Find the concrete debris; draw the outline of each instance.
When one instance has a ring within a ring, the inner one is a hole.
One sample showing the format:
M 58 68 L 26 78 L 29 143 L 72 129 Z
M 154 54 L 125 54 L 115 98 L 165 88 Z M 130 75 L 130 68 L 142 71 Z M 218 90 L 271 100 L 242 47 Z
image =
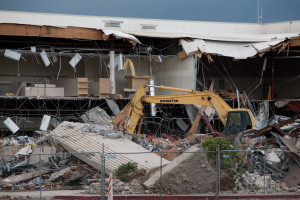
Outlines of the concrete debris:
M 189 126 L 181 119 L 177 119 L 176 122 L 176 124 L 180 127 L 182 131 L 186 132 Z
M 113 178 L 112 182 L 113 184 L 113 190 L 114 194 L 120 195 L 133 194 L 148 194 L 149 191 L 144 188 L 139 182 L 139 181 L 135 179 L 133 180 L 129 183 L 125 183 L 119 180 L 120 179 Z M 93 182 L 88 186 L 87 191 L 90 194 L 101 194 L 101 189 L 100 191 L 101 185 L 101 181 L 100 183 L 99 180 L 97 182 Z M 106 184 L 106 192 L 107 192 L 109 187 L 108 184 L 108 179 L 105 180 Z
M 86 123 L 91 123 L 95 124 L 104 125 L 111 124 L 112 122 L 112 121 L 109 115 L 104 110 L 97 106 L 97 107 L 94 108 L 86 112 L 82 115 L 81 114 L 81 119 Z
M 265 125 L 266 127 L 268 122 L 269 116 L 269 101 L 262 101 L 264 102 L 260 103 L 259 110 L 257 116 L 256 124 L 255 125 L 255 129 L 261 129 L 265 127 Z
M 295 146 L 299 152 L 300 148 L 300 138 L 297 138 L 297 140 Z
M 118 106 L 115 101 L 111 99 L 105 98 L 107 104 L 115 116 L 117 116 L 120 112 L 120 110 Z
M 57 119 L 53 117 L 50 119 L 50 125 L 53 127 L 51 128 L 56 128 L 61 122 Z
M 276 164 L 280 162 L 281 162 L 281 160 L 278 155 L 278 153 L 281 153 L 277 151 L 278 152 L 270 151 L 272 152 L 267 152 L 266 159 L 266 161 L 270 164 Z
M 242 193 L 257 193 L 261 192 L 261 194 L 264 190 L 264 187 L 267 193 L 277 192 L 281 191 L 281 189 L 279 185 L 274 181 L 271 178 L 271 174 L 266 174 L 265 177 L 260 175 L 259 173 L 253 173 L 245 172 L 245 173 L 240 176 L 240 177 L 236 179 L 235 184 L 236 190 L 240 191 Z
M 247 159 L 247 171 L 240 176 L 236 177 L 235 186 L 235 190 L 240 193 L 261 193 L 265 190 L 267 193 L 291 191 L 298 191 L 299 177 L 295 173 L 298 169 L 298 165 L 300 161 L 299 145 L 300 125 L 296 117 L 291 118 L 283 116 L 275 116 L 268 120 L 267 126 L 259 126 L 263 128 L 256 130 L 249 130 L 242 133 L 242 137 L 238 138 L 239 141 L 243 148 L 251 151 L 245 152 Z
M 156 134 L 152 134 L 147 127 L 139 128 L 139 134 L 133 136 L 122 131 L 123 123 L 127 112 L 124 108 L 118 116 L 113 119 L 101 107 L 96 107 L 84 113 L 81 118 L 84 123 L 77 123 L 66 121 L 61 122 L 57 118 L 52 118 L 50 123 L 54 130 L 46 132 L 35 131 L 39 137 L 20 136 L 8 137 L 0 139 L 0 153 L 3 155 L 0 160 L 0 189 L 10 190 L 18 188 L 18 190 L 38 190 L 41 183 L 43 190 L 62 189 L 82 189 L 91 194 L 101 194 L 101 183 L 102 145 L 104 145 L 105 161 L 106 193 L 108 188 L 108 182 L 107 175 L 113 172 L 122 164 L 130 162 L 135 162 L 139 165 L 137 170 L 128 174 L 127 178 L 122 182 L 114 176 L 113 181 L 114 194 L 139 194 L 160 193 L 160 166 L 162 160 L 162 193 L 167 194 L 201 194 L 215 192 L 217 174 L 214 160 L 208 159 L 202 148 L 202 144 L 208 139 L 218 136 L 227 139 L 234 139 L 234 147 L 239 150 L 247 150 L 238 154 L 241 158 L 242 164 L 237 164 L 228 169 L 221 166 L 220 173 L 220 191 L 255 194 L 259 193 L 288 192 L 299 191 L 300 178 L 299 173 L 300 153 L 295 151 L 300 150 L 300 119 L 276 115 L 269 119 L 269 101 L 261 102 L 255 129 L 242 132 L 235 136 L 225 136 L 216 134 L 219 130 L 213 119 L 215 111 L 206 109 L 203 118 L 195 132 L 187 135 L 188 131 L 198 112 L 194 105 L 185 105 L 190 123 L 186 119 L 176 118 L 174 125 L 187 136 L 181 137 L 171 132 Z M 107 104 L 115 116 L 120 112 L 118 105 L 113 100 L 108 99 Z M 226 161 L 230 162 L 231 154 L 221 156 L 221 162 Z M 222 91 L 224 96 L 235 98 L 233 94 Z M 200 134 L 200 129 L 208 132 L 208 128 L 212 134 Z M 277 106 L 282 106 L 280 101 Z M 127 108 L 131 108 L 128 103 Z
M 18 151 L 15 155 L 24 155 L 32 153 L 31 147 L 32 146 L 28 145 Z
M 113 139 L 115 139 L 119 138 L 124 137 L 123 133 L 121 131 L 113 130 L 113 125 L 111 124 L 109 125 L 86 125 L 81 128 L 81 131 L 84 132 L 89 132 L 96 133 L 103 136 Z
M 152 152 L 163 152 L 162 157 L 170 161 L 175 158 L 180 154 L 169 153 L 167 152 L 171 152 L 175 150 L 178 151 L 184 151 L 194 144 L 200 144 L 204 142 L 206 140 L 213 137 L 211 135 L 203 134 L 196 134 L 189 136 L 184 139 L 179 140 L 165 133 L 164 132 L 163 137 L 155 137 L 151 134 L 145 135 L 143 137 L 138 143 L 146 149 Z
M 280 108 L 285 106 L 291 101 L 287 100 L 281 100 L 274 103 L 274 105 L 278 108 Z
M 45 182 L 53 182 L 57 180 L 57 179 L 61 179 L 61 181 L 68 182 L 80 179 L 81 178 L 90 174 L 90 170 L 87 170 L 86 168 L 74 166 L 70 166 L 72 167 L 65 168 L 57 172 L 51 174 L 51 175 L 47 180 L 46 178 Z
M 46 185 L 44 189 L 47 189 L 47 183 L 51 181 L 55 185 L 60 188 L 67 188 L 74 187 L 69 185 L 70 182 L 76 180 L 85 180 L 85 178 L 90 177 L 97 172 L 86 167 L 82 168 L 74 167 L 67 167 L 71 170 L 70 173 L 64 173 L 63 182 L 58 178 L 53 182 L 54 178 L 63 166 L 74 165 L 78 164 L 78 161 L 72 156 L 63 154 L 60 156 L 55 155 L 55 153 L 62 153 L 67 151 L 58 146 L 56 148 L 48 136 L 41 136 L 40 138 L 36 138 L 25 136 L 17 136 L 19 137 L 2 138 L 0 144 L 1 144 L 0 149 L 1 154 L 0 165 L 0 189 L 11 190 L 39 190 L 39 184 Z

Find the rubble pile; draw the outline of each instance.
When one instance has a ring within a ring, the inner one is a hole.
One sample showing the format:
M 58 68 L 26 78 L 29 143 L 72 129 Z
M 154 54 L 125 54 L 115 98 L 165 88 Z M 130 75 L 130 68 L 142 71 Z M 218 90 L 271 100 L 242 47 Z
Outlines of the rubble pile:
M 113 186 L 113 190 L 114 194 L 123 194 L 121 195 L 130 194 L 147 194 L 152 193 L 148 190 L 146 190 L 140 182 L 139 180 L 135 179 L 132 180 L 128 183 L 123 182 L 116 178 L 115 178 L 113 179 L 112 180 Z M 101 194 L 101 189 L 100 191 L 101 186 L 101 182 L 99 180 L 91 179 L 92 180 L 88 180 L 89 184 L 90 185 L 85 187 L 85 188 L 89 194 Z M 109 184 L 109 179 L 105 179 L 106 188 L 106 192 L 107 192 L 109 187 L 108 182 Z
M 129 174 L 125 182 L 120 181 L 117 177 L 113 177 L 113 188 L 114 194 L 147 194 L 160 192 L 160 172 L 161 154 L 163 167 L 162 174 L 162 193 L 167 194 L 200 194 L 216 192 L 217 165 L 207 158 L 202 145 L 206 140 L 221 135 L 205 134 L 191 134 L 183 139 L 164 133 L 158 138 L 148 130 L 148 134 L 142 134 L 137 138 L 115 129 L 112 118 L 98 106 L 84 113 L 81 117 L 84 123 L 63 122 L 50 132 L 39 132 L 40 137 L 17 136 L 0 139 L 0 186 L 1 190 L 38 190 L 41 186 L 43 190 L 83 189 L 90 194 L 101 194 L 101 155 L 102 145 L 104 145 L 104 151 L 109 154 L 117 152 L 134 152 L 134 154 L 127 154 L 117 155 L 113 158 L 106 157 L 106 174 L 113 173 L 118 166 L 127 162 L 138 162 L 138 170 Z M 259 121 L 255 129 L 245 131 L 233 136 L 235 149 L 246 150 L 238 153 L 243 160 L 242 164 L 231 165 L 230 170 L 220 166 L 221 192 L 226 191 L 240 193 L 257 194 L 265 192 L 269 193 L 300 192 L 300 169 L 299 165 L 300 159 L 300 130 L 300 120 L 295 117 L 291 118 L 280 116 L 275 116 L 268 120 L 267 104 L 263 103 L 259 115 Z M 221 156 L 221 161 L 231 156 L 225 154 Z M 108 179 L 106 175 L 106 193 L 108 189 Z M 228 139 L 233 137 L 222 135 L 223 138 Z M 90 154 L 85 152 L 101 152 Z M 148 149 L 147 156 L 143 154 Z
M 287 192 L 285 191 L 292 192 L 300 192 L 300 187 L 293 187 L 289 188 L 282 182 L 278 181 L 274 181 L 271 174 L 265 174 L 265 176 L 261 175 L 258 172 L 252 173 L 247 172 L 243 174 L 235 181 L 235 186 L 234 191 L 238 192 L 239 193 L 252 193 L 254 194 L 259 193 L 263 193 L 265 187 L 265 191 L 270 194 L 272 193 L 279 192 Z
M 0 178 L 0 188 L 6 190 L 28 190 L 39 189 L 41 184 L 44 190 L 56 188 L 57 189 L 69 189 L 82 188 L 81 186 L 85 184 L 84 181 L 97 172 L 82 162 L 79 164 L 77 159 L 73 156 L 69 154 L 60 154 L 67 151 L 60 146 L 61 145 L 53 144 L 51 139 L 47 136 L 43 136 L 39 138 L 35 138 L 26 136 L 5 138 L 1 140 L 0 174 L 2 178 Z
M 179 153 L 173 153 L 176 152 L 182 152 L 186 150 L 192 146 L 192 145 L 199 144 L 203 143 L 205 140 L 212 137 L 211 135 L 203 134 L 196 134 L 189 136 L 184 139 L 179 139 L 175 138 L 165 133 L 164 132 L 163 137 L 154 137 L 153 134 L 145 135 L 143 135 L 143 137 L 138 143 L 146 149 L 153 152 L 158 152 L 159 156 L 161 151 L 162 153 L 163 158 L 167 159 L 167 160 L 171 161 L 179 155 Z
M 300 180 L 296 172 L 299 168 L 300 154 L 299 152 L 300 148 L 299 143 L 300 145 L 300 120 L 295 117 L 291 118 L 283 116 L 274 116 L 266 122 L 264 126 L 257 130 L 255 129 L 243 132 L 239 134 L 234 143 L 237 149 L 248 150 L 243 153 L 245 163 L 244 168 L 248 170 L 241 175 L 236 175 L 235 187 L 235 191 L 242 193 L 246 192 L 251 193 L 262 193 L 264 190 L 269 193 L 280 192 L 299 192 L 299 188 Z M 292 177 L 295 181 L 291 181 Z

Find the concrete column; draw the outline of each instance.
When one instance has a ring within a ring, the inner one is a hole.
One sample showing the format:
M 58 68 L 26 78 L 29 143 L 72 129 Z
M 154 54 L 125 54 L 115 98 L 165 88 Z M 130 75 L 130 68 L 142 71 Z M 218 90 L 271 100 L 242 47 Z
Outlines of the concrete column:
M 114 60 L 115 58 L 114 54 L 115 56 L 114 48 L 114 44 L 113 40 L 111 40 L 110 47 L 110 94 L 111 96 L 115 95 L 115 65 Z

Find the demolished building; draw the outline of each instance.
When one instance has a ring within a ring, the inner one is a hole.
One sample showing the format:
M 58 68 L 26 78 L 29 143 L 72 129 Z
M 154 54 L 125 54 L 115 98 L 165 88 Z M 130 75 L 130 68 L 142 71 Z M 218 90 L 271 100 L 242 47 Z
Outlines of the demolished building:
M 283 107 L 287 110 L 295 110 L 299 104 L 295 100 L 299 95 L 297 90 L 293 90 L 290 86 L 298 84 L 297 52 L 299 41 L 299 21 L 289 22 L 262 24 L 187 22 L 169 20 L 131 19 L 126 17 L 126 24 L 119 18 L 100 17 L 18 12 L 8 11 L 1 11 L 1 36 L 5 42 L 1 42 L 1 65 L 8 69 L 1 72 L 1 106 L 2 116 L 19 116 L 21 111 L 22 119 L 13 118 L 24 132 L 28 130 L 32 131 L 38 129 L 32 125 L 40 120 L 42 115 L 47 113 L 54 116 L 59 116 L 59 120 L 74 118 L 73 112 L 78 112 L 77 117 L 86 111 L 96 106 L 108 106 L 103 98 L 114 97 L 117 104 L 122 109 L 136 90 L 151 79 L 155 85 L 164 85 L 175 87 L 202 90 L 208 88 L 210 82 L 214 79 L 214 86 L 221 94 L 228 90 L 234 93 L 245 93 L 250 100 L 275 99 L 293 99 Z M 175 92 L 155 90 L 156 94 L 171 94 Z M 175 117 L 185 118 L 185 123 L 189 122 L 186 113 Z M 153 28 L 149 30 L 140 24 L 153 24 Z M 223 95 L 228 99 L 236 101 L 235 95 Z M 51 21 L 45 19 L 50 16 L 56 19 Z M 178 106 L 178 113 L 185 109 Z M 122 71 L 129 66 L 130 72 Z M 23 119 L 26 114 L 31 120 Z M 217 30 L 223 30 L 219 35 Z M 176 121 L 171 123 L 177 126 Z M 110 23 L 116 21 L 117 25 Z M 110 70 L 111 65 L 115 70 Z M 127 65 L 125 59 L 129 59 Z M 169 112 L 161 108 L 163 112 Z M 7 118 L 1 118 L 2 122 Z M 285 32 L 287 26 L 289 31 Z
M 43 188 L 75 188 L 72 181 L 79 180 L 88 185 L 94 182 L 95 188 L 100 188 L 101 154 L 103 143 L 105 153 L 114 155 L 106 161 L 106 175 L 116 170 L 120 165 L 132 161 L 136 162 L 141 170 L 152 170 L 160 166 L 164 170 L 173 166 L 172 162 L 183 152 L 194 144 L 200 144 L 213 137 L 225 137 L 220 133 L 223 127 L 215 109 L 199 105 L 157 104 L 145 105 L 143 118 L 134 132 L 141 137 L 137 139 L 123 132 L 123 126 L 127 124 L 126 118 L 131 99 L 137 90 L 145 84 L 150 84 L 146 91 L 151 95 L 178 94 L 174 91 L 153 89 L 152 85 L 163 85 L 200 91 L 207 90 L 214 91 L 233 108 L 249 108 L 258 119 L 256 130 L 252 130 L 241 133 L 234 142 L 236 149 L 247 151 L 241 154 L 245 162 L 260 169 L 238 174 L 237 169 L 233 170 L 235 184 L 229 189 L 238 192 L 261 192 L 266 183 L 268 191 L 298 191 L 297 184 L 285 180 L 292 175 L 289 169 L 295 167 L 299 161 L 299 125 L 297 119 L 291 117 L 299 115 L 299 91 L 292 86 L 299 84 L 299 67 L 300 21 L 262 24 L 221 23 L 121 18 L 0 11 L 0 36 L 2 40 L 0 51 L 0 66 L 6 69 L 0 72 L 0 102 L 2 143 L 4 154 L 14 154 L 13 159 L 6 159 L 1 164 L 3 188 L 12 188 L 20 183 L 24 188 L 35 189 L 42 187 L 37 183 L 43 181 Z M 179 193 L 200 191 L 200 193 L 215 191 L 214 179 L 218 178 L 217 170 L 203 155 L 196 160 L 191 159 L 187 162 L 197 165 L 203 161 L 203 170 L 210 176 L 209 187 L 204 189 L 194 188 L 180 190 L 173 185 L 179 178 L 175 177 L 181 170 L 175 170 L 161 179 L 169 184 L 164 192 Z M 19 127 L 17 139 L 10 131 L 11 127 L 3 123 L 8 117 Z M 159 192 L 159 171 L 157 171 L 151 184 L 153 192 Z M 49 116 L 46 130 L 40 128 L 45 115 Z M 120 193 L 126 189 L 124 183 L 118 181 Z M 184 178 L 192 182 L 194 177 L 192 172 Z M 37 154 L 42 152 L 50 155 L 37 159 Z M 37 171 L 40 165 L 45 166 L 46 171 Z M 145 179 L 144 185 L 147 189 L 151 188 Z M 270 116 L 275 116 L 273 121 L 268 122 Z M 282 149 L 295 152 L 282 153 Z M 261 151 L 262 146 L 271 152 Z M 27 171 L 22 171 L 24 166 L 29 166 Z M 288 117 L 275 118 L 279 114 Z M 18 134 L 33 136 L 24 138 Z M 285 130 L 286 124 L 293 127 Z M 118 153 L 137 153 L 129 155 Z M 55 157 L 55 152 L 62 155 Z M 54 20 L 46 20 L 51 16 Z

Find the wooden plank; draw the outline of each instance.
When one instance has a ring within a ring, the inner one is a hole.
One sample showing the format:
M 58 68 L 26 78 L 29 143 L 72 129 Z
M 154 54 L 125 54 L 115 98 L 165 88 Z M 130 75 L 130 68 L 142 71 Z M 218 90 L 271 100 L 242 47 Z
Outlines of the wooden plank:
M 285 145 L 287 146 L 290 151 L 291 151 L 299 157 L 300 157 L 300 153 L 298 153 L 298 150 L 292 142 L 292 141 L 285 138 L 277 134 L 277 135 L 279 138 L 284 144 Z
M 287 133 L 280 129 L 280 128 L 277 124 L 273 124 L 273 126 L 277 131 L 279 133 L 283 136 L 288 135 L 288 133 Z
M 131 104 L 129 103 L 131 102 L 129 102 L 112 121 L 114 128 L 118 128 L 116 129 L 120 130 L 122 129 L 122 125 L 127 115 Z
M 201 118 L 201 114 L 203 114 L 206 108 L 206 106 L 202 106 L 199 110 L 193 124 L 192 123 L 192 127 L 190 128 L 188 136 L 190 136 L 195 133 L 198 126 L 199 122 Z M 211 83 L 210 88 L 209 86 L 209 91 L 213 91 L 214 83 L 214 79 Z
M 105 94 L 109 94 L 109 78 L 99 78 L 99 96 Z
M 300 46 L 300 37 L 299 39 L 295 39 L 291 40 L 291 42 L 290 47 L 299 46 Z
M 0 23 L 0 35 L 22 36 L 27 36 L 48 37 L 67 38 L 82 39 L 103 40 L 102 31 L 100 30 L 86 28 L 74 27 L 58 28 L 60 27 L 42 26 L 26 25 L 16 24 L 6 24 L 2 23 L 1 25 Z
M 88 78 L 77 78 L 77 81 L 80 82 L 88 82 Z
M 184 59 L 188 57 L 186 53 L 183 51 L 177 53 L 177 57 L 179 60 Z
M 78 78 L 77 81 L 77 92 L 79 97 L 84 97 L 88 96 L 88 78 Z

